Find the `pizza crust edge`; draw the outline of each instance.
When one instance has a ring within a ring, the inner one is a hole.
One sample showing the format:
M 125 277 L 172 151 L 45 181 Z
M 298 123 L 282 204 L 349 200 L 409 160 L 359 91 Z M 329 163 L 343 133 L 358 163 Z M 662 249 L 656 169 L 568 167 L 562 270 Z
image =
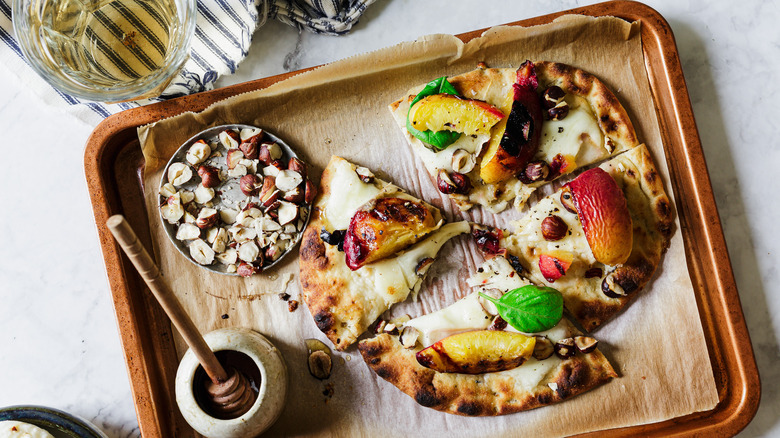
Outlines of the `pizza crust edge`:
M 639 145 L 635 130 L 627 112 L 614 93 L 596 76 L 582 69 L 565 64 L 547 61 L 542 61 L 535 64 L 539 81 L 545 88 L 555 84 L 568 93 L 584 98 L 590 105 L 593 110 L 602 133 L 613 142 L 614 149 L 610 151 L 610 155 L 631 149 Z
M 360 330 L 361 315 L 363 314 L 363 301 L 348 288 L 339 276 L 331 274 L 337 271 L 335 264 L 337 248 L 323 243 L 319 233 L 323 226 L 321 217 L 322 199 L 330 195 L 330 183 L 331 177 L 329 164 L 322 173 L 319 193 L 313 204 L 310 222 L 304 231 L 299 252 L 299 275 L 302 297 L 317 326 L 331 341 L 338 350 L 343 350 L 353 343 L 364 330 Z M 342 309 L 342 315 L 330 309 Z M 355 330 L 349 330 L 355 325 Z
M 443 373 L 424 367 L 416 361 L 415 350 L 405 349 L 394 335 L 382 334 L 376 337 L 360 341 L 359 350 L 367 365 L 380 377 L 386 380 L 414 399 L 420 405 L 448 413 L 465 416 L 492 416 L 510 414 L 560 402 L 594 388 L 618 376 L 603 354 L 597 350 L 587 354 L 578 354 L 565 360 L 541 383 L 531 390 L 519 391 L 514 390 L 514 379 L 499 373 L 470 374 Z M 554 384 L 558 387 L 554 391 L 547 383 Z
M 638 184 L 627 195 L 627 201 L 634 223 L 634 236 L 632 252 L 627 262 L 619 266 L 611 273 L 612 280 L 623 288 L 628 294 L 624 297 L 610 300 L 611 304 L 584 301 L 576 308 L 567 308 L 588 331 L 598 327 L 629 304 L 635 297 L 650 281 L 661 262 L 662 257 L 668 248 L 674 231 L 674 214 L 673 207 L 663 187 L 663 183 L 650 153 L 645 145 L 640 146 L 622 154 L 601 165 L 615 179 L 622 188 L 628 184 Z M 641 223 L 637 224 L 637 219 L 642 219 Z M 625 169 L 619 169 L 621 164 Z

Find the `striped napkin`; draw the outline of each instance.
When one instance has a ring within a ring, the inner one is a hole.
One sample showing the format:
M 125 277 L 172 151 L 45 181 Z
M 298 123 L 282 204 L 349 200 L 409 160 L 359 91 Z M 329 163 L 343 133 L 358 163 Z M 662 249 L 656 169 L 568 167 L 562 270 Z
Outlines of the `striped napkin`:
M 113 104 L 98 103 L 81 100 L 63 93 L 50 86 L 29 67 L 14 36 L 11 18 L 11 0 L 0 0 L 0 62 L 19 77 L 20 81 L 49 104 L 66 108 L 80 119 L 91 125 L 96 125 L 104 118 L 123 110 L 154 102 L 212 89 L 214 83 L 220 76 L 234 73 L 238 65 L 247 55 L 254 31 L 265 23 L 267 18 L 276 19 L 292 26 L 316 33 L 335 35 L 347 33 L 358 20 L 368 6 L 377 0 L 197 0 L 198 5 L 196 27 L 189 58 L 181 71 L 159 98 Z

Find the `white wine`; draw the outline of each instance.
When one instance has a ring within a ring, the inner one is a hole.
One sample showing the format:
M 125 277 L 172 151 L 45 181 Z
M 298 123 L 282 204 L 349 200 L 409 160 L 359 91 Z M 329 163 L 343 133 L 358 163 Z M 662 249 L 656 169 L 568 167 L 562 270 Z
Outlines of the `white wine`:
M 42 0 L 39 11 L 40 22 L 30 30 L 40 32 L 37 39 L 45 56 L 44 60 L 73 81 L 86 86 L 101 89 L 130 86 L 143 80 L 161 69 L 167 62 L 166 58 L 175 52 L 176 33 L 180 31 L 175 0 Z

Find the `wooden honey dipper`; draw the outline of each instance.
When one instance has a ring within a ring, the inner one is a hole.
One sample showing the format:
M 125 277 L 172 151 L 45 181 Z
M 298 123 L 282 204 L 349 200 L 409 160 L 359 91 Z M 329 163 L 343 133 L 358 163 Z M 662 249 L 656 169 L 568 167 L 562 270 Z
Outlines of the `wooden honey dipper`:
M 206 390 L 211 399 L 210 411 L 216 417 L 222 419 L 236 418 L 245 413 L 252 407 L 257 396 L 245 375 L 232 368 L 225 370 L 168 285 L 163 279 L 159 269 L 139 240 L 123 215 L 114 215 L 105 222 L 107 226 L 190 348 L 209 377 L 206 383 Z

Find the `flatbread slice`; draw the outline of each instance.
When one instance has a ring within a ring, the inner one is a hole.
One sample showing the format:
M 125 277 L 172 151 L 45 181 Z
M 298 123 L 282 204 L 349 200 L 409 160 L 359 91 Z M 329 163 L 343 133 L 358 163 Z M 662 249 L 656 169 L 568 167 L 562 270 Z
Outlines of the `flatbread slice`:
M 383 197 L 394 197 L 410 200 L 434 210 L 439 211 L 404 192 L 395 185 L 374 177 L 362 181 L 356 172 L 357 166 L 339 157 L 333 157 L 322 175 L 319 195 L 314 201 L 311 220 L 302 237 L 299 262 L 303 298 L 317 326 L 333 343 L 336 349 L 343 350 L 353 343 L 381 314 L 394 304 L 403 301 L 412 293 L 417 293 L 427 271 L 440 249 L 451 237 L 470 231 L 469 223 L 461 222 L 441 225 L 429 234 L 417 236 L 403 251 L 353 270 L 347 266 L 345 254 L 337 244 L 327 244 L 320 235 L 324 230 L 329 233 L 347 229 L 354 214 L 363 206 Z
M 624 263 L 609 265 L 597 261 L 577 212 L 568 211 L 562 201 L 561 196 L 566 187 L 539 201 L 526 216 L 514 223 L 515 232 L 507 233 L 501 243 L 509 253 L 518 257 L 528 277 L 535 283 L 556 288 L 563 294 L 565 309 L 588 331 L 595 329 L 625 307 L 650 280 L 669 244 L 673 231 L 673 213 L 671 204 L 665 193 L 661 179 L 650 154 L 644 144 L 599 165 L 614 180 L 624 196 L 631 220 L 630 253 Z M 544 238 L 543 223 L 549 216 L 555 216 L 565 223 L 566 233 L 562 239 L 550 240 Z M 548 255 L 571 265 L 564 266 L 565 274 L 551 281 L 547 272 L 543 272 L 543 255 Z
M 490 135 L 461 135 L 459 139 L 442 151 L 434 152 L 406 130 L 407 115 L 411 102 L 424 86 L 413 87 L 399 100 L 391 104 L 389 108 L 407 140 L 436 182 L 440 169 L 450 173 L 457 171 L 467 175 L 473 188 L 466 194 L 454 194 L 449 195 L 463 211 L 480 204 L 492 212 L 500 212 L 513 202 L 519 210 L 536 188 L 562 175 L 628 150 L 639 144 L 632 124 L 625 110 L 612 92 L 595 76 L 575 67 L 553 62 L 537 62 L 534 67 L 539 81 L 538 94 L 552 86 L 557 86 L 566 92 L 565 102 L 569 105 L 568 115 L 560 120 L 547 120 L 543 122 L 539 149 L 531 161 L 541 161 L 559 170 L 551 172 L 546 178 L 527 184 L 514 177 L 504 182 L 487 184 L 480 177 L 481 162 L 487 144 L 495 137 L 502 135 L 501 123 L 494 126 Z M 479 68 L 473 71 L 449 78 L 449 81 L 464 98 L 482 100 L 500 109 L 505 115 L 509 115 L 512 105 L 512 88 L 517 76 L 516 70 L 509 68 Z
M 468 330 L 483 330 L 489 326 L 493 318 L 483 309 L 476 292 L 437 312 L 407 321 L 404 327 L 413 327 L 420 333 L 418 343 L 412 348 L 404 348 L 399 337 L 384 333 L 374 338 L 361 341 L 358 347 L 367 365 L 380 376 L 414 399 L 420 405 L 453 414 L 469 416 L 492 416 L 513 413 L 559 402 L 594 388 L 618 376 L 598 348 L 586 353 L 577 352 L 572 357 L 562 358 L 555 354 L 540 360 L 532 357 L 518 367 L 504 371 L 475 374 L 443 373 L 423 366 L 416 359 L 416 353 L 445 336 Z M 504 257 L 499 256 L 487 261 L 468 282 L 478 290 L 499 289 L 505 292 L 529 283 L 517 274 Z M 553 343 L 582 334 L 564 318 L 556 327 L 536 335 Z

